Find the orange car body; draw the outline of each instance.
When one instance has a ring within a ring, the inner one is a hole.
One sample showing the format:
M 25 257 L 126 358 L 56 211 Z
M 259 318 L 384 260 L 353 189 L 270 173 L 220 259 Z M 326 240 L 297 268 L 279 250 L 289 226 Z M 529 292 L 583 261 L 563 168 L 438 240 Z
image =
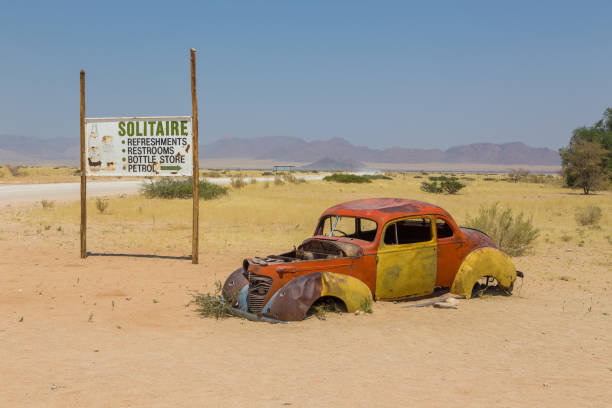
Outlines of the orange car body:
M 351 201 L 334 206 L 323 212 L 313 236 L 292 251 L 283 254 L 244 259 L 242 266 L 229 276 L 224 285 L 224 296 L 231 299 L 233 306 L 246 313 L 279 320 L 302 320 L 312 305 L 321 298 L 333 298 L 341 303 L 348 312 L 361 309 L 371 300 L 393 300 L 428 296 L 437 288 L 451 288 L 451 291 L 469 298 L 474 285 L 479 278 L 487 276 L 494 277 L 501 286 L 511 287 L 516 277 L 514 266 L 507 256 L 498 250 L 491 238 L 479 231 L 458 226 L 448 212 L 437 206 L 420 201 L 394 198 L 379 198 Z M 339 226 L 350 231 L 341 231 Z

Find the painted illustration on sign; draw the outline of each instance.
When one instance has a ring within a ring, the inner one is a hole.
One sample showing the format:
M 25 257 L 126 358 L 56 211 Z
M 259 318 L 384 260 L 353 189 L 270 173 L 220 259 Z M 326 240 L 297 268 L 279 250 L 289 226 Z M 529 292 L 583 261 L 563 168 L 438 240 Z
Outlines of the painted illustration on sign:
M 90 118 L 86 119 L 86 168 L 88 176 L 191 176 L 193 172 L 192 167 L 192 155 L 190 151 L 192 136 L 191 117 L 159 117 L 157 118 L 110 118 L 98 119 Z

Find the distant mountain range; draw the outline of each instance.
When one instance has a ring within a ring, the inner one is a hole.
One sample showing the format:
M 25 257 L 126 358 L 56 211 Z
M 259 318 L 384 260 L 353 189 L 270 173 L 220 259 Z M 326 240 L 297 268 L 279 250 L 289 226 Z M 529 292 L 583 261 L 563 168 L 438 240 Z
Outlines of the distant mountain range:
M 334 159 L 326 157 L 313 163 L 306 165 L 300 167 L 300 169 L 308 170 L 331 171 L 353 171 L 363 169 L 367 167 L 366 165 L 358 161 L 349 159 Z
M 349 160 L 363 162 L 386 163 L 461 163 L 545 165 L 560 165 L 560 158 L 557 152 L 548 148 L 534 148 L 519 142 L 501 144 L 481 143 L 452 147 L 446 150 L 393 147 L 382 150 L 361 146 L 356 146 L 342 138 L 333 138 L 329 140 L 308 142 L 295 137 L 265 137 L 246 139 L 224 137 L 210 144 L 200 146 L 200 158 L 244 158 L 270 160 L 268 159 L 301 162 L 313 162 L 328 157 L 344 161 Z
M 239 138 L 225 137 L 209 144 L 199 145 L 200 158 L 207 159 L 240 158 L 262 160 L 277 160 L 287 162 L 315 162 L 328 158 L 343 161 L 382 163 L 469 163 L 513 165 L 560 165 L 560 158 L 557 152 L 548 148 L 534 148 L 519 142 L 501 144 L 485 143 L 476 143 L 453 147 L 446 150 L 393 147 L 381 150 L 362 146 L 356 146 L 342 138 L 333 138 L 329 140 L 308 142 L 298 138 L 277 136 L 278 137 Z M 76 165 L 79 160 L 79 147 L 77 138 L 40 139 L 20 136 L 0 135 L 0 164 L 70 163 Z

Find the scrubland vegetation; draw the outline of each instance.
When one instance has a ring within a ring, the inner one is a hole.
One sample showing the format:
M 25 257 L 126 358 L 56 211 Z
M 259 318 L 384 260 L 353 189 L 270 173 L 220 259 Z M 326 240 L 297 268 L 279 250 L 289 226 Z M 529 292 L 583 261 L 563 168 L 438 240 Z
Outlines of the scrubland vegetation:
M 170 199 L 174 198 L 183 199 L 193 197 L 193 179 L 190 177 L 181 179 L 171 178 L 165 178 L 152 182 L 147 182 L 143 184 L 143 195 L 147 198 L 159 198 Z M 199 180 L 198 187 L 198 191 L 200 199 L 209 200 L 227 194 L 228 188 L 208 182 L 203 180 Z M 232 180 L 232 186 L 234 186 L 234 180 Z M 244 186 L 241 183 L 240 187 Z M 244 184 L 246 183 L 241 179 Z
M 421 190 L 425 192 L 439 194 L 443 193 L 450 194 L 455 194 L 462 189 L 466 187 L 466 185 L 460 182 L 457 177 L 453 176 L 449 177 L 445 176 L 432 176 L 428 177 L 431 182 L 421 182 Z M 471 180 L 475 180 L 472 177 Z
M 474 181 L 465 181 L 466 187 L 457 195 L 443 195 L 424 192 L 417 174 L 397 174 L 391 179 L 359 184 L 345 184 L 321 181 L 294 184 L 278 176 L 274 181 L 251 184 L 229 191 L 224 187 L 201 182 L 200 194 L 213 199 L 200 202 L 201 248 L 204 253 L 229 249 L 240 251 L 241 255 L 266 254 L 290 248 L 312 234 L 318 217 L 324 209 L 343 201 L 372 197 L 398 197 L 418 199 L 436 204 L 449 211 L 461 226 L 470 223 L 502 241 L 502 247 L 513 254 L 536 252 L 540 249 L 558 245 L 581 246 L 603 245 L 609 249 L 612 206 L 612 193 L 608 192 L 585 196 L 561 187 L 560 177 L 554 177 L 551 183 L 509 182 L 493 182 L 484 180 L 503 176 L 473 176 Z M 177 192 L 177 197 L 190 197 L 191 181 L 165 179 L 152 185 L 145 195 L 108 197 L 108 210 L 102 214 L 96 210 L 96 199 L 88 199 L 88 229 L 90 246 L 100 251 L 121 248 L 133 251 L 163 253 L 189 253 L 191 234 L 191 201 L 183 199 L 162 199 Z M 53 226 L 47 233 L 55 233 L 56 226 L 63 226 L 63 233 L 74 232 L 73 238 L 78 240 L 79 203 L 57 203 L 44 209 L 40 204 L 14 216 L 27 224 L 31 232 L 46 225 Z M 586 208 L 586 215 L 577 215 Z M 496 230 L 503 235 L 495 236 Z M 490 211 L 497 204 L 496 211 Z
M 344 173 L 334 173 L 334 174 L 324 177 L 323 180 L 332 182 L 341 183 L 356 183 L 361 184 L 366 183 L 370 183 L 374 180 L 392 180 L 391 176 L 379 174 L 371 175 L 360 175 Z
M 76 167 L 62 167 L 58 166 L 54 167 L 36 166 L 12 166 L 0 166 L 0 184 L 15 184 L 38 183 L 50 183 L 63 182 L 78 181 L 80 173 Z

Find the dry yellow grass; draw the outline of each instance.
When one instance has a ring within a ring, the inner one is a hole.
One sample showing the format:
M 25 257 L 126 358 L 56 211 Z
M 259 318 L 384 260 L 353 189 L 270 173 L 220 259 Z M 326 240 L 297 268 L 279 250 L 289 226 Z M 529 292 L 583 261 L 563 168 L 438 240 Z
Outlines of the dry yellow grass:
M 9 170 L 8 166 L 0 166 L 0 185 L 5 184 L 32 184 L 78 182 L 80 179 L 79 169 L 75 167 L 68 167 L 64 166 L 60 167 L 38 166 L 19 166 L 19 175 L 13 176 Z M 261 177 L 264 172 L 263 170 L 235 170 L 213 169 L 200 169 L 200 177 L 230 177 Z M 122 179 L 119 177 L 99 177 L 89 177 L 88 181 L 108 181 Z M 297 175 L 302 176 L 306 174 L 314 174 L 311 172 L 298 172 Z M 135 178 L 129 177 L 133 180 Z
M 75 182 L 79 180 L 79 177 L 76 172 L 78 168 L 72 167 L 45 167 L 31 166 L 19 167 L 19 173 L 16 177 L 12 175 L 7 166 L 0 166 L 0 184 L 21 184 L 44 183 Z
M 203 254 L 221 251 L 229 246 L 245 255 L 283 250 L 298 244 L 313 232 L 317 218 L 324 209 L 343 201 L 372 197 L 394 197 L 411 198 L 431 202 L 449 211 L 459 224 L 463 224 L 468 216 L 476 213 L 481 205 L 488 206 L 496 202 L 532 217 L 534 225 L 542 231 L 535 247 L 536 252 L 557 245 L 576 245 L 605 249 L 610 249 L 612 193 L 604 192 L 591 196 L 585 196 L 553 184 L 513 183 L 501 181 L 484 181 L 484 176 L 477 176 L 475 181 L 466 181 L 468 186 L 457 195 L 440 195 L 424 193 L 419 189 L 421 180 L 413 175 L 398 175 L 391 181 L 380 180 L 364 185 L 339 184 L 321 181 L 313 181 L 298 185 L 289 184 L 264 186 L 260 183 L 232 190 L 226 198 L 200 202 L 201 238 L 201 250 Z M 94 199 L 88 201 L 89 227 L 89 250 L 96 252 L 129 252 L 181 254 L 189 254 L 191 234 L 191 200 L 175 200 L 149 199 L 136 195 L 124 197 L 110 197 L 108 209 L 101 215 L 96 209 Z M 64 231 L 78 231 L 79 217 L 79 203 L 57 204 L 54 208 L 31 207 L 13 218 L 21 218 L 32 231 L 54 231 L 60 225 Z M 602 208 L 604 215 L 598 228 L 579 227 L 574 217 L 576 208 L 592 203 Z M 76 240 L 77 235 L 67 235 Z

